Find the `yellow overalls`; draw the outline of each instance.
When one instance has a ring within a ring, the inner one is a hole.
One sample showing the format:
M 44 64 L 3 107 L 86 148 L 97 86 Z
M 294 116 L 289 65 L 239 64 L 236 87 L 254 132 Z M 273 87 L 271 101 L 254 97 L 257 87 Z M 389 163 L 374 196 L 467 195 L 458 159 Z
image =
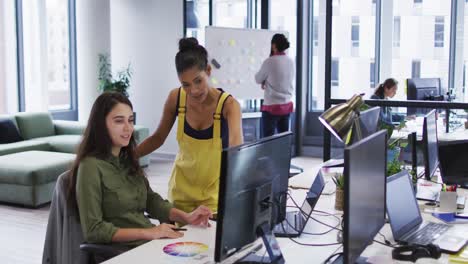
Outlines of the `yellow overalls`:
M 184 133 L 184 128 L 186 108 L 186 94 L 184 89 L 180 88 L 178 115 L 177 138 L 179 146 L 179 151 L 176 157 L 169 185 L 168 199 L 173 203 L 175 207 L 186 212 L 191 212 L 200 205 L 204 205 L 210 208 L 213 212 L 217 212 L 220 170 L 221 164 L 222 143 L 221 132 L 221 123 L 222 107 L 229 94 L 224 92 L 219 99 L 214 116 L 213 135 L 212 139 L 195 139 Z

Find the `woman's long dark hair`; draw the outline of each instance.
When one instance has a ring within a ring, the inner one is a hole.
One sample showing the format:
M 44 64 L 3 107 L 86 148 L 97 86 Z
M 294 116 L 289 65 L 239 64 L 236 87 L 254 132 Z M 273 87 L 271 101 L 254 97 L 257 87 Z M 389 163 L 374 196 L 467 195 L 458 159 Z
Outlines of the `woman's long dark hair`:
M 376 95 L 380 97 L 381 98 L 385 98 L 385 89 L 389 89 L 398 84 L 398 83 L 395 79 L 391 78 L 387 79 L 377 87 L 374 93 Z
M 105 92 L 98 97 L 94 103 L 91 111 L 87 126 L 84 133 L 81 144 L 79 146 L 76 158 L 70 171 L 71 177 L 68 188 L 68 201 L 70 205 L 77 206 L 76 201 L 76 193 L 77 171 L 82 160 L 90 156 L 100 159 L 105 159 L 112 155 L 111 151 L 112 147 L 112 141 L 106 125 L 106 117 L 118 103 L 127 104 L 133 110 L 133 106 L 127 97 L 120 93 L 114 92 Z M 128 146 L 121 148 L 119 159 L 129 168 L 129 175 L 144 176 L 144 173 L 139 164 L 137 156 L 135 151 L 136 147 L 136 142 L 133 133 Z

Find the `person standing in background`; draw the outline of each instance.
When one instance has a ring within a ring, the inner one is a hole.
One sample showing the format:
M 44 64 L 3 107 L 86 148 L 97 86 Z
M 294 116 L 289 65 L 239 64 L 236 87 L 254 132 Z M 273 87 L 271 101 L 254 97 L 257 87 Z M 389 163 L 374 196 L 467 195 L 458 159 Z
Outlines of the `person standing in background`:
M 271 50 L 270 57 L 264 61 L 260 69 L 255 75 L 255 80 L 264 90 L 264 100 L 261 108 L 262 114 L 262 125 L 263 129 L 262 136 L 265 137 L 273 135 L 277 132 L 279 133 L 289 131 L 289 121 L 290 113 L 293 112 L 293 105 L 292 98 L 294 90 L 293 82 L 295 73 L 293 60 L 285 54 L 285 50 L 289 48 L 290 44 L 286 37 L 282 34 L 275 34 L 271 41 Z

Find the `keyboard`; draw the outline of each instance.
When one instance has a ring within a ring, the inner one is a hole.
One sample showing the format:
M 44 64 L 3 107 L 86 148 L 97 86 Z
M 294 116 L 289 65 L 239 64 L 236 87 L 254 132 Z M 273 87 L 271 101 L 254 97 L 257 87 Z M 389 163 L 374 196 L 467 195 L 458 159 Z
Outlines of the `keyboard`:
M 409 237 L 404 240 L 410 244 L 426 245 L 429 244 L 436 239 L 441 235 L 447 231 L 450 227 L 449 225 L 435 223 L 429 222 L 426 226 L 410 235 Z

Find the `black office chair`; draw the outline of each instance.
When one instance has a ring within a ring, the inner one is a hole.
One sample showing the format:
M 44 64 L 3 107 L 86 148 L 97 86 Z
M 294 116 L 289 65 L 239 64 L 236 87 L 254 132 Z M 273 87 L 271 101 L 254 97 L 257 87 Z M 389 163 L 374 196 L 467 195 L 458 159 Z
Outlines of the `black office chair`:
M 47 228 L 43 254 L 43 264 L 48 263 L 53 264 L 58 263 L 81 264 L 93 264 L 101 262 L 116 256 L 130 249 L 129 247 L 117 245 L 113 245 L 84 243 L 84 239 L 76 208 L 68 205 L 67 200 L 67 188 L 70 177 L 69 171 L 63 173 L 58 177 L 52 199 Z

